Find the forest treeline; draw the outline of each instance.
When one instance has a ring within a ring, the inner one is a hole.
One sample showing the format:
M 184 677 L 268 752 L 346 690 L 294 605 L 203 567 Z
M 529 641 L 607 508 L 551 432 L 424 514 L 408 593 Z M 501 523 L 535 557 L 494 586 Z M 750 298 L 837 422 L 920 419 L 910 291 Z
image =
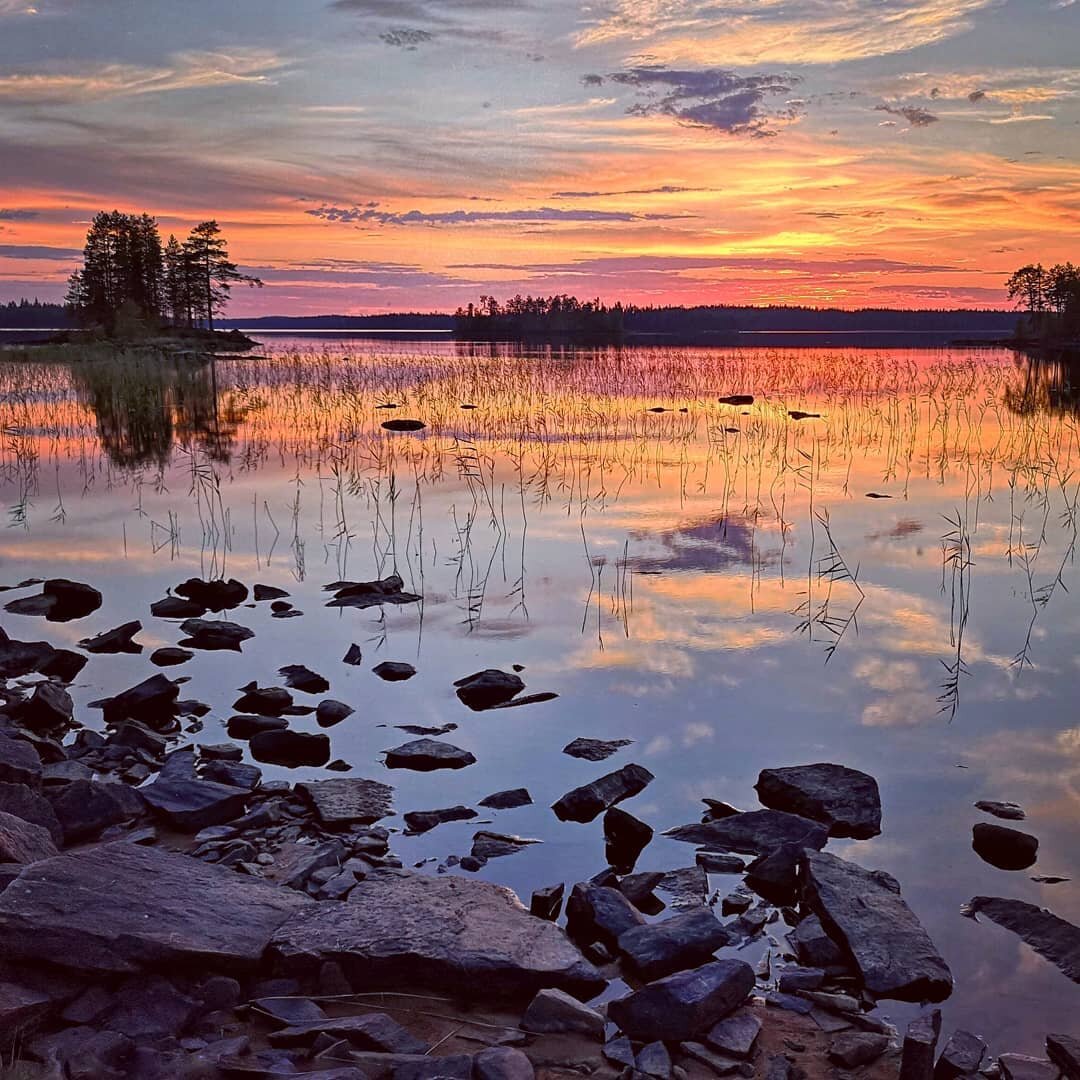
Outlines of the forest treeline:
M 469 340 L 496 341 L 564 338 L 578 341 L 601 342 L 620 340 L 624 334 L 623 307 L 619 302 L 609 307 L 598 299 L 584 302 L 573 296 L 558 294 L 546 297 L 517 296 L 502 302 L 491 296 L 481 296 L 479 303 L 456 309 L 454 320 L 455 335 Z
M 1006 282 L 1008 296 L 1024 310 L 1025 316 L 1017 336 L 1042 340 L 1075 341 L 1080 340 L 1080 268 L 1069 262 L 1045 268 L 1040 264 L 1029 264 L 1018 269 Z
M 189 328 L 203 326 L 212 331 L 215 317 L 224 310 L 234 284 L 261 285 L 259 279 L 240 273 L 229 257 L 227 243 L 216 220 L 199 223 L 182 243 L 172 234 L 164 245 L 155 219 L 149 215 L 102 211 L 95 215 L 86 238 L 82 266 L 69 277 L 66 306 L 77 325 L 120 338 L 135 338 L 167 326 Z

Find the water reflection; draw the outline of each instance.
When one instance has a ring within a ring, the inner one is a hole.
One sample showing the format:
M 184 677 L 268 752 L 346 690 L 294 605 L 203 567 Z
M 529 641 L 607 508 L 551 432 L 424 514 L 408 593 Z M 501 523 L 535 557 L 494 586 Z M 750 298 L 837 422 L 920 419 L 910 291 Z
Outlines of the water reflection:
M 1044 352 L 1017 354 L 1016 363 L 1022 375 L 1022 379 L 1006 388 L 1005 400 L 1011 410 L 1021 414 L 1041 412 L 1080 414 L 1080 353 L 1058 350 L 1051 353 Z

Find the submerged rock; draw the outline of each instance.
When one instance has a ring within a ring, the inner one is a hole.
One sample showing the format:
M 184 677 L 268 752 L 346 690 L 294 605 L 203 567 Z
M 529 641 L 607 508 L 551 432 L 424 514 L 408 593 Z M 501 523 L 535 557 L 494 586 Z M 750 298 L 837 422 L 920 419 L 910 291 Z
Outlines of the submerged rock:
M 230 650 L 239 652 L 243 641 L 253 638 L 255 633 L 248 628 L 225 621 L 194 618 L 183 621 L 180 628 L 188 636 L 180 641 L 180 645 L 208 651 Z
M 1036 861 L 1039 843 L 1037 838 L 1029 834 L 1007 827 L 986 823 L 979 823 L 973 826 L 972 848 L 984 861 L 1000 869 L 1017 871 L 1028 868 Z
M 311 694 L 321 694 L 327 692 L 330 687 L 329 682 L 322 676 L 303 665 L 287 665 L 279 669 L 279 674 L 285 681 L 287 687 Z
M 418 595 L 405 592 L 403 579 L 397 573 L 384 578 L 366 582 L 336 582 L 323 588 L 335 593 L 334 598 L 327 603 L 327 607 L 353 607 L 361 609 L 384 604 L 407 604 L 419 601 L 423 598 Z
M 940 1001 L 952 993 L 952 974 L 923 927 L 901 896 L 898 883 L 882 871 L 870 871 L 832 855 L 807 850 L 803 859 L 804 899 L 836 939 L 842 942 L 855 962 L 865 987 L 878 997 Z
M 292 696 L 286 689 L 279 687 L 260 688 L 254 683 L 249 683 L 243 690 L 242 696 L 233 703 L 233 707 L 242 713 L 257 714 L 263 716 L 279 717 L 294 704 Z
M 1019 900 L 982 896 L 975 896 L 968 906 L 973 915 L 984 915 L 993 921 L 1017 934 L 1041 956 L 1058 966 L 1063 973 L 1075 982 L 1080 982 L 1080 928 L 1056 916 L 1047 910 Z
M 830 836 L 866 839 L 880 834 L 881 816 L 880 797 L 876 781 L 869 775 L 844 766 L 828 763 L 819 763 L 810 765 L 762 770 L 755 786 L 760 802 L 768 808 L 792 813 L 826 824 Z
M 216 612 L 237 607 L 248 598 L 248 589 L 244 584 L 234 579 L 226 581 L 221 579 L 206 581 L 196 578 L 191 578 L 177 586 L 173 592 L 196 604 L 201 605 L 204 609 Z
M 648 770 L 638 764 L 629 764 L 617 771 L 606 775 L 591 783 L 572 790 L 560 798 L 551 808 L 560 820 L 587 823 L 612 806 L 643 791 L 655 777 Z
M 142 630 L 141 621 L 133 620 L 111 630 L 102 633 L 93 637 L 80 640 L 79 646 L 88 652 L 98 654 L 106 654 L 123 653 L 138 654 L 142 652 L 142 645 L 133 641 L 134 635 Z
M 393 419 L 381 422 L 381 427 L 389 431 L 396 432 L 416 432 L 422 430 L 426 427 L 425 423 L 419 420 L 402 418 L 404 419 Z
M 0 626 L 0 678 L 16 678 L 35 673 L 59 679 L 64 682 L 71 682 L 86 664 L 88 658 L 69 650 L 56 649 L 47 642 L 25 642 L 14 640 Z
M 608 741 L 585 738 L 577 738 L 563 748 L 562 752 L 570 756 L 592 761 L 599 761 L 604 760 L 614 754 L 620 749 L 633 744 L 633 740 L 622 739 Z
M 385 765 L 389 768 L 406 768 L 423 772 L 446 768 L 459 769 L 475 763 L 476 759 L 473 754 L 451 744 L 427 738 L 421 738 L 386 751 Z
M 195 654 L 189 650 L 178 647 L 162 647 L 155 650 L 149 658 L 151 663 L 160 667 L 176 666 L 187 662 L 193 658 Z
M 487 669 L 455 681 L 456 692 L 460 701 L 474 711 L 482 711 L 500 706 L 510 701 L 525 688 L 524 682 L 515 674 L 504 672 L 498 669 Z
M 415 666 L 405 662 L 383 661 L 372 669 L 374 674 L 384 681 L 394 682 L 408 680 L 416 674 Z
M 256 583 L 253 587 L 253 599 L 257 602 L 280 599 L 288 597 L 291 593 L 281 588 L 264 584 Z
M 313 806 L 321 822 L 329 828 L 343 827 L 355 824 L 371 824 L 393 813 L 393 788 L 376 781 L 359 778 L 336 778 L 327 780 L 298 783 L 296 788 Z
M 355 710 L 350 706 L 342 702 L 332 699 L 323 699 L 316 708 L 316 721 L 320 727 L 324 728 L 334 726 L 348 718 Z
M 808 818 L 778 810 L 761 810 L 732 814 L 721 819 L 677 827 L 666 831 L 665 835 L 677 840 L 703 845 L 715 850 L 758 855 L 767 854 L 784 844 L 791 843 L 820 850 L 827 842 L 828 832 L 824 825 Z
M 476 810 L 459 805 L 451 808 L 422 811 L 414 811 L 405 813 L 403 817 L 408 830 L 411 834 L 420 834 L 428 831 L 440 824 L 450 822 L 468 820 L 478 816 Z
M 518 788 L 494 793 L 480 801 L 478 805 L 486 808 L 502 810 L 515 808 L 525 805 L 531 805 L 533 801 L 529 792 L 524 788 Z
M 158 618 L 181 619 L 198 618 L 205 614 L 207 610 L 205 606 L 183 598 L 174 596 L 168 596 L 151 604 L 151 614 Z
M 293 917 L 275 933 L 271 948 L 284 970 L 300 973 L 317 970 L 328 959 L 337 962 L 352 984 L 370 989 L 413 987 L 464 992 L 482 998 L 529 998 L 542 988 L 553 987 L 586 997 L 602 989 L 606 982 L 553 923 L 530 916 L 510 890 L 476 879 L 424 875 L 398 870 L 380 869 L 374 871 L 355 887 L 347 902 L 324 902 Z
M 330 740 L 326 735 L 295 732 L 287 730 L 264 730 L 251 735 L 249 743 L 252 756 L 258 761 L 287 767 L 324 766 L 331 758 Z
M 5 605 L 5 610 L 14 614 L 44 616 L 49 622 L 69 622 L 86 617 L 101 606 L 102 596 L 98 590 L 88 585 L 66 579 L 57 578 L 44 581 L 41 594 L 16 599 Z
M 1025 811 L 1016 803 L 1004 801 L 980 800 L 974 803 L 975 808 L 999 818 L 1009 820 L 1024 820 L 1026 816 Z

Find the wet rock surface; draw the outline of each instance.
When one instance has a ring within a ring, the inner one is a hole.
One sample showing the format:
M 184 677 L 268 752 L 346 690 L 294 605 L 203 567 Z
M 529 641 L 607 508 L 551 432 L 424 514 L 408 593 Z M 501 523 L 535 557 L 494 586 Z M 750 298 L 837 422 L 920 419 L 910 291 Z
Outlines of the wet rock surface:
M 560 798 L 552 807 L 559 820 L 588 823 L 610 807 L 642 792 L 655 777 L 641 765 L 629 764 L 590 783 L 574 789 Z
M 331 759 L 330 739 L 325 735 L 281 730 L 262 730 L 251 735 L 249 742 L 252 756 L 258 761 L 288 767 L 323 766 Z
M 417 673 L 414 666 L 405 662 L 385 661 L 375 666 L 372 670 L 374 674 L 384 681 L 391 682 L 405 681 L 412 678 Z
M 179 641 L 180 646 L 209 651 L 226 650 L 240 652 L 243 641 L 253 638 L 255 633 L 248 628 L 234 623 L 221 620 L 208 620 L 200 618 L 190 618 L 182 622 L 180 628 L 187 636 Z
M 356 824 L 372 824 L 393 813 L 393 788 L 376 781 L 359 778 L 343 778 L 299 783 L 296 788 L 312 805 L 320 821 L 331 829 Z
M 459 769 L 475 763 L 476 759 L 472 753 L 448 743 L 428 738 L 420 738 L 387 751 L 385 761 L 388 768 L 403 768 L 426 772 L 441 769 Z
M 810 765 L 762 770 L 755 786 L 760 801 L 767 808 L 789 812 L 826 824 L 830 836 L 865 839 L 878 835 L 881 830 L 881 804 L 877 783 L 871 776 L 847 767 L 830 763 L 819 763 Z
M 142 645 L 133 641 L 134 636 L 142 630 L 142 622 L 134 620 L 90 638 L 79 640 L 79 646 L 85 651 L 96 654 L 108 654 L 121 653 L 138 654 L 142 652 Z
M 13 614 L 43 616 L 50 622 L 66 622 L 81 619 L 95 612 L 102 605 L 102 595 L 97 589 L 83 583 L 60 578 L 44 580 L 40 594 L 19 598 L 5 604 L 5 611 Z
M 825 846 L 828 834 L 824 825 L 808 818 L 778 810 L 761 810 L 735 813 L 719 819 L 670 829 L 664 834 L 674 839 L 706 846 L 713 850 L 756 855 L 767 854 L 788 843 L 819 850 Z
M 418 595 L 405 592 L 403 579 L 395 574 L 386 578 L 365 582 L 354 582 L 338 581 L 323 588 L 334 593 L 334 597 L 327 603 L 327 607 L 350 607 L 363 609 L 384 604 L 398 605 L 419 602 L 422 598 Z
M 1004 870 L 1023 870 L 1034 864 L 1037 858 L 1039 842 L 1036 837 L 1012 828 L 986 823 L 977 823 L 973 828 L 972 848 L 983 860 L 991 865 Z
M 608 741 L 584 738 L 577 738 L 563 748 L 562 752 L 569 756 L 592 761 L 599 761 L 604 760 L 626 746 L 632 745 L 633 741 L 624 739 Z

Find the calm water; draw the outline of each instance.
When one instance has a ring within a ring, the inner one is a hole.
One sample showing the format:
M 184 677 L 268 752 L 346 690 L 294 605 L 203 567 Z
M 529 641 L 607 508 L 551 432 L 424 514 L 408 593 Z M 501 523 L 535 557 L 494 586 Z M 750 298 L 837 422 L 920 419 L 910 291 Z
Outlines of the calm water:
M 72 694 L 82 721 L 98 721 L 86 703 L 149 675 L 148 651 L 180 637 L 177 626 L 149 617 L 149 604 L 188 576 L 229 576 L 287 587 L 304 618 L 273 620 L 266 604 L 229 615 L 257 632 L 242 654 L 204 653 L 173 673 L 191 676 L 182 694 L 213 705 L 200 741 L 219 741 L 241 683 L 274 683 L 282 663 L 308 663 L 357 714 L 330 732 L 334 751 L 359 774 L 394 783 L 398 811 L 470 804 L 501 788 L 528 786 L 535 805 L 494 815 L 496 829 L 545 841 L 482 871 L 527 897 L 534 887 L 589 876 L 603 867 L 602 825 L 559 824 L 547 807 L 567 789 L 634 760 L 658 779 L 626 808 L 659 830 L 698 819 L 703 795 L 755 808 L 753 785 L 760 768 L 831 759 L 876 775 L 884 798 L 884 834 L 870 842 L 833 841 L 829 849 L 896 876 L 957 978 L 946 1020 L 990 1036 L 994 1048 L 1038 1052 L 1045 1031 L 1074 1029 L 1078 988 L 1006 931 L 960 917 L 961 904 L 977 893 L 1025 898 L 1080 921 L 1076 882 L 1041 887 L 1029 873 L 1080 877 L 1080 728 L 1076 708 L 1080 627 L 1075 560 L 1080 453 L 1076 407 L 1062 388 L 1064 373 L 997 350 L 667 349 L 531 354 L 447 344 L 272 339 L 262 356 L 231 358 L 197 371 L 135 365 L 0 366 L 2 492 L 8 526 L 0 536 L 0 582 L 64 575 L 93 583 L 106 599 L 94 616 L 66 625 L 4 614 L 11 635 L 65 645 L 138 616 L 144 656 L 92 656 Z M 984 865 L 969 847 L 976 798 L 1020 801 L 1042 846 L 1033 870 L 1012 874 Z M 378 753 L 412 737 L 385 725 L 459 723 L 447 739 L 476 753 L 479 764 L 455 773 L 386 773 Z M 452 681 L 477 669 L 522 664 L 529 692 L 557 691 L 557 701 L 474 715 L 454 698 Z M 423 604 L 365 611 L 325 609 L 321 585 L 341 578 L 366 579 L 398 571 Z M 468 852 L 475 821 L 395 841 L 406 862 Z M 567 758 L 560 748 L 576 736 L 634 739 L 633 745 L 601 765 Z M 693 847 L 656 838 L 638 869 L 692 865 Z M 382 659 L 412 661 L 419 673 L 408 683 L 384 684 L 369 669 Z M 378 425 L 394 415 L 427 422 L 420 435 L 390 435 Z M 716 403 L 735 392 L 757 395 L 749 409 Z M 359 669 L 340 662 L 353 641 L 366 655 Z M 882 1012 L 902 1023 L 906 1009 L 886 1002 Z M 727 892 L 738 880 L 714 876 L 712 886 Z

